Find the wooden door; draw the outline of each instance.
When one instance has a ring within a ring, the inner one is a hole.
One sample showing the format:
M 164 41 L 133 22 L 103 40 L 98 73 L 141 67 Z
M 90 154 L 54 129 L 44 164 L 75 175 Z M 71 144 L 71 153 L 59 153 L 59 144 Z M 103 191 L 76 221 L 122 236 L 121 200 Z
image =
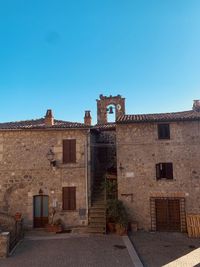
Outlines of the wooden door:
M 156 216 L 156 227 L 157 231 L 179 231 L 181 230 L 180 215 L 180 200 L 178 199 L 157 199 L 155 200 Z
M 38 196 L 34 196 L 34 227 L 36 228 L 40 228 L 45 227 L 46 224 L 48 224 L 48 196 L 44 195 L 36 195 Z

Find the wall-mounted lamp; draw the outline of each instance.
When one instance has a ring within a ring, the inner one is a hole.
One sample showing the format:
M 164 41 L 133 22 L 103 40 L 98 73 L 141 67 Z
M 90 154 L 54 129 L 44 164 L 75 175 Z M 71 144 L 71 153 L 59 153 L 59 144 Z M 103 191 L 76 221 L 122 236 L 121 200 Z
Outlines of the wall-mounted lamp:
M 53 149 L 49 149 L 49 150 L 46 156 L 49 161 L 51 166 L 55 167 L 56 166 L 55 153 L 51 150 Z

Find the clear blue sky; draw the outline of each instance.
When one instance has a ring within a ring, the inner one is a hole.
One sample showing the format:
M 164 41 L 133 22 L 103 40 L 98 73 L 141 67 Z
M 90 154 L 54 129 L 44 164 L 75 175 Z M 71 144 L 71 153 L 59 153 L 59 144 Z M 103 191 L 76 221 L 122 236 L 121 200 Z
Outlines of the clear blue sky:
M 148 113 L 186 110 L 191 109 L 193 99 L 200 99 L 200 0 L 63 0 L 7 0 L 0 3 L 0 122 L 37 118 L 43 116 L 47 108 L 52 108 L 56 118 L 75 121 L 83 121 L 84 109 L 91 109 L 94 120 L 96 116 L 96 100 L 100 93 L 107 95 L 114 94 L 120 94 L 126 98 L 126 113 Z

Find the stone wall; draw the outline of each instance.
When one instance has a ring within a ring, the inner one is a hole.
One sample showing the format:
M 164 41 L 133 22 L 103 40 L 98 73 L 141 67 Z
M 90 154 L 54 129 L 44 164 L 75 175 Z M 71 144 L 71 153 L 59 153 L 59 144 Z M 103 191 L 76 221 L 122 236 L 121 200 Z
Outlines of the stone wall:
M 199 162 L 200 156 L 200 122 L 195 121 L 193 122 L 176 122 L 170 123 L 170 140 L 159 140 L 157 133 L 157 123 L 140 123 L 117 125 L 117 153 L 118 175 L 118 189 L 119 198 L 123 200 L 127 207 L 133 221 L 139 221 L 139 228 L 143 228 L 147 230 L 151 229 L 150 202 L 150 197 L 184 197 L 186 201 L 186 213 L 200 213 L 200 166 Z M 173 167 L 174 179 L 170 180 L 164 179 L 156 180 L 156 171 L 155 164 L 162 162 L 173 162 Z
M 0 258 L 4 258 L 8 257 L 9 251 L 9 232 L 1 232 L 0 235 Z
M 25 226 L 33 227 L 33 196 L 38 195 L 41 189 L 44 194 L 49 196 L 49 211 L 56 206 L 57 213 L 56 216 L 61 218 L 65 225 L 74 225 L 87 224 L 87 164 L 87 130 L 83 129 L 79 129 L 51 130 L 42 130 L 0 131 L 0 210 L 13 215 L 17 212 L 21 212 L 24 219 Z M 76 211 L 62 211 L 62 186 L 76 186 Z M 62 164 L 62 143 L 63 139 L 76 139 L 76 163 Z M 47 154 L 50 148 L 55 153 L 56 167 L 52 167 L 47 159 Z M 79 209 L 86 209 L 86 215 L 84 218 L 79 216 Z

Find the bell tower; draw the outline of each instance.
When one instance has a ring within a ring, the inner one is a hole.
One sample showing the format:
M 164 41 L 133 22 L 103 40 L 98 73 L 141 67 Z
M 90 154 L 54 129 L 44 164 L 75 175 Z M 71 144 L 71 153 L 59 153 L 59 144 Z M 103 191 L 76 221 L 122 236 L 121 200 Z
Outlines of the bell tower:
M 110 114 L 114 112 L 115 112 L 115 120 L 120 116 L 125 114 L 125 98 L 122 98 L 121 95 L 113 96 L 111 95 L 108 97 L 101 94 L 97 100 L 97 123 L 100 124 L 104 124 L 108 123 L 108 118 L 107 114 L 110 113 Z

